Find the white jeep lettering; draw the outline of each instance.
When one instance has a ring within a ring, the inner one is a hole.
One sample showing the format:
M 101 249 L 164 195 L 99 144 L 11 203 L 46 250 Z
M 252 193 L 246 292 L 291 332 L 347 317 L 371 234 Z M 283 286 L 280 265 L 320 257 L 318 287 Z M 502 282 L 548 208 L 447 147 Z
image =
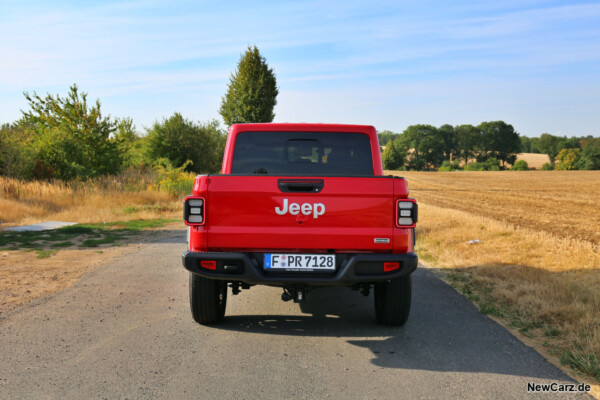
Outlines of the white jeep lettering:
M 313 208 L 314 210 L 314 214 L 313 218 L 318 218 L 319 215 L 323 215 L 325 212 L 325 205 L 321 203 L 315 203 Z
M 279 207 L 275 207 L 275 212 L 279 215 L 284 215 L 287 213 L 288 203 L 288 199 L 284 199 L 283 201 L 283 205 L 281 209 Z
M 298 214 L 300 209 L 300 205 L 297 203 L 291 203 L 289 206 L 289 213 L 293 215 L 297 215 Z
M 283 205 L 280 207 L 275 206 L 275 212 L 279 215 L 284 215 L 288 213 L 288 210 L 291 215 L 298 215 L 301 211 L 303 215 L 309 215 L 313 214 L 313 218 L 315 219 L 324 214 L 326 210 L 324 203 L 316 203 L 312 204 L 308 203 L 304 203 L 301 205 L 297 203 L 289 203 L 289 199 L 283 199 Z
M 310 215 L 312 212 L 312 205 L 309 203 L 303 203 L 301 207 L 301 211 L 303 215 Z

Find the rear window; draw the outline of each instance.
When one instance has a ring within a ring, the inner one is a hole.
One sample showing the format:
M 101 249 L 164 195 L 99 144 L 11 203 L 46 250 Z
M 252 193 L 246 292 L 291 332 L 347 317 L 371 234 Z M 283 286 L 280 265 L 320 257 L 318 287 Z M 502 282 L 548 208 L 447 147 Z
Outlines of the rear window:
M 361 133 L 309 132 L 242 132 L 237 137 L 235 144 L 232 167 L 232 173 L 237 174 L 299 175 L 343 175 L 373 176 L 373 166 L 369 136 Z

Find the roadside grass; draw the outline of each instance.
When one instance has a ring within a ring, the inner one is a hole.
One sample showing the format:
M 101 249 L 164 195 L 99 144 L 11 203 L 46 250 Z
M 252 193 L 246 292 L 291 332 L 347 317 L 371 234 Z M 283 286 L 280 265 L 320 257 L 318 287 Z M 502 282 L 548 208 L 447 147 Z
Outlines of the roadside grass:
M 37 254 L 38 254 L 37 258 L 43 259 L 44 258 L 48 258 L 53 255 L 57 253 L 56 252 L 52 250 L 37 250 Z
M 420 221 L 417 231 L 417 252 L 423 261 L 436 269 L 443 278 L 478 307 L 481 312 L 497 319 L 510 329 L 529 339 L 551 359 L 600 384 L 600 254 L 597 246 L 589 242 L 557 236 L 547 232 L 517 228 L 507 223 L 461 211 L 433 206 L 420 202 Z M 480 239 L 478 243 L 468 244 L 471 239 Z M 418 193 L 412 193 L 418 200 Z
M 128 239 L 136 236 L 142 231 L 155 228 L 159 228 L 170 222 L 179 221 L 175 219 L 155 219 L 151 220 L 134 220 L 118 222 L 72 225 L 53 230 L 16 232 L 10 231 L 0 232 L 0 250 L 36 250 L 39 258 L 47 258 L 61 249 L 72 247 L 77 248 L 92 248 L 107 244 L 116 245 L 124 245 Z
M 128 243 L 145 243 L 154 240 L 155 234 L 145 231 L 160 227 L 168 222 L 181 221 L 182 207 L 182 197 L 191 192 L 195 175 L 175 170 L 156 171 L 142 168 L 138 170 L 129 169 L 116 176 L 107 176 L 86 180 L 65 182 L 61 181 L 26 181 L 0 176 L 0 315 L 35 299 L 61 290 L 75 283 L 84 273 L 118 255 L 135 251 L 135 247 L 123 247 Z M 39 223 L 45 221 L 71 221 L 79 224 L 54 230 L 35 232 L 11 232 L 3 228 Z
M 552 360 L 593 382 L 600 383 L 600 229 L 600 171 L 461 172 L 453 173 L 387 172 L 407 177 L 411 194 L 420 204 L 420 220 L 417 229 L 417 251 L 421 260 L 440 274 L 443 278 L 477 306 L 481 312 L 495 318 Z M 600 394 L 600 387 L 596 385 L 594 391 Z
M 115 221 L 163 219 L 177 218 L 181 215 L 182 205 L 181 197 L 186 193 L 175 193 L 156 183 L 165 181 L 156 171 L 139 171 L 127 170 L 117 176 L 100 177 L 92 180 L 65 182 L 61 181 L 26 181 L 0 176 L 0 223 L 2 228 L 21 225 L 33 224 L 45 221 L 70 221 L 82 223 L 101 223 L 105 221 Z M 193 181 L 193 177 L 186 175 L 186 179 Z

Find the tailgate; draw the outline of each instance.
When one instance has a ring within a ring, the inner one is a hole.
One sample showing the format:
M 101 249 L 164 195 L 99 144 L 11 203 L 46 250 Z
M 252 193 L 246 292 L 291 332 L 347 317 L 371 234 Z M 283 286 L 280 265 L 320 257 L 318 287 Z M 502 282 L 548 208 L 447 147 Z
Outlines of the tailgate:
M 221 175 L 208 177 L 208 194 L 206 203 L 208 243 L 209 250 L 246 251 L 273 251 L 277 250 L 325 252 L 329 250 L 359 252 L 391 251 L 394 217 L 393 190 L 393 177 L 335 177 L 309 178 L 262 176 L 235 176 Z

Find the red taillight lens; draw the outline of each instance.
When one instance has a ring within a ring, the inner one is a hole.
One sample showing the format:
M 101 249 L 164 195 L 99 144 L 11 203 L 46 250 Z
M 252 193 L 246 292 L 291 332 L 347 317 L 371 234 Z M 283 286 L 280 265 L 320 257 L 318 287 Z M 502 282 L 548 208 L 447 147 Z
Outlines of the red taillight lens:
M 385 272 L 389 272 L 398 269 L 400 266 L 399 262 L 385 262 L 383 265 L 383 271 Z
M 215 261 L 202 260 L 200 263 L 201 267 L 211 270 L 216 270 L 217 263 Z

